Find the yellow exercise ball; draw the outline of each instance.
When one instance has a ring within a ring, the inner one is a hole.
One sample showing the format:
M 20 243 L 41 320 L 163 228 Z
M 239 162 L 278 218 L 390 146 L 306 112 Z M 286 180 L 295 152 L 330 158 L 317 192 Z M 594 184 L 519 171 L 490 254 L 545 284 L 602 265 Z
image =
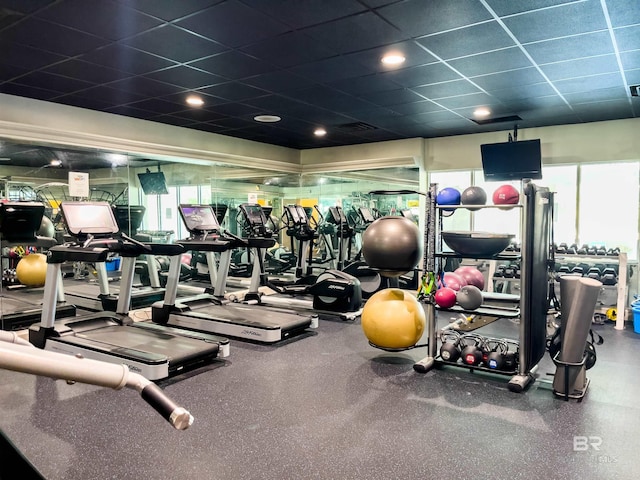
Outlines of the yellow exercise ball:
M 39 253 L 32 253 L 21 258 L 16 267 L 16 277 L 21 284 L 32 287 L 42 287 L 45 283 L 47 264 L 47 259 L 46 255 Z
M 361 324 L 365 335 L 371 344 L 382 348 L 395 349 L 409 348 L 415 345 L 424 333 L 426 322 L 424 310 L 414 295 L 409 292 L 393 288 L 389 288 L 377 292 L 367 300 L 361 315 Z

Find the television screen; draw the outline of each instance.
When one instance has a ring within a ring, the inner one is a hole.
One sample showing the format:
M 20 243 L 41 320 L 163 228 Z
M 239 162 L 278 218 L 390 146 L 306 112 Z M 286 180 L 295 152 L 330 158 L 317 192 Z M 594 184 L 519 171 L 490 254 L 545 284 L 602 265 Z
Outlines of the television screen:
M 147 172 L 145 173 L 139 173 L 138 176 L 142 189 L 145 195 L 157 195 L 168 194 L 164 173 L 162 172 Z
M 218 230 L 220 226 L 213 209 L 210 205 L 179 205 L 179 211 L 187 229 L 191 232 L 213 231 Z
M 14 243 L 23 241 L 28 242 L 33 242 L 36 237 L 36 233 L 40 228 L 45 208 L 43 204 L 34 202 L 2 202 L 0 205 L 0 236 L 4 242 L 10 243 Z
M 113 208 L 116 221 L 120 230 L 126 234 L 131 236 L 136 234 L 138 229 L 141 227 L 142 222 L 145 212 L 145 207 L 135 205 L 131 206 L 123 205 L 115 205 Z
M 541 146 L 539 138 L 534 140 L 519 141 L 489 144 L 485 144 L 481 145 L 481 155 L 485 181 L 506 181 L 526 179 L 542 179 L 541 164 Z

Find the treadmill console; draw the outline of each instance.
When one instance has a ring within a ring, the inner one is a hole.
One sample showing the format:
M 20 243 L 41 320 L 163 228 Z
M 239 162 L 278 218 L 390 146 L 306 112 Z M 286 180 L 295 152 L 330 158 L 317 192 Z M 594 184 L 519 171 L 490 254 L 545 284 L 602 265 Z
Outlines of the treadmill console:
M 340 206 L 333 206 L 329 207 L 327 220 L 332 223 L 339 225 L 347 224 L 347 219 L 344 212 Z
M 373 222 L 375 219 L 372 214 L 370 209 L 365 207 L 360 207 L 358 211 L 359 211 L 360 216 L 365 224 L 369 224 Z
M 203 205 L 181 204 L 179 207 L 179 212 L 188 231 L 192 234 L 199 235 L 205 232 L 219 231 L 220 227 L 217 217 L 212 206 L 210 205 Z
M 144 206 L 138 205 L 114 205 L 113 208 L 116 221 L 121 231 L 125 232 L 128 236 L 135 236 L 142 224 L 142 221 L 146 210 Z
M 112 236 L 120 231 L 111 206 L 108 202 L 61 202 L 60 207 L 68 233 L 75 237 L 85 237 L 89 235 L 98 236 Z
M 239 205 L 240 212 L 242 213 L 247 231 L 246 233 L 251 237 L 271 237 L 273 233 L 267 226 L 267 219 L 261 205 L 245 203 Z

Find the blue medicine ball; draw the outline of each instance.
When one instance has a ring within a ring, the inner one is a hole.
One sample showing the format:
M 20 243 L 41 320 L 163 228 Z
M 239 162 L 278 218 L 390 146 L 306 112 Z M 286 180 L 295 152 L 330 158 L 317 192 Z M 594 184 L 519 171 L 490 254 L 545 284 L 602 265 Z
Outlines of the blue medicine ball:
M 436 197 L 436 203 L 439 205 L 459 205 L 461 201 L 461 192 L 454 188 L 448 187 L 439 191 Z M 454 209 L 443 209 L 446 211 L 454 211 Z

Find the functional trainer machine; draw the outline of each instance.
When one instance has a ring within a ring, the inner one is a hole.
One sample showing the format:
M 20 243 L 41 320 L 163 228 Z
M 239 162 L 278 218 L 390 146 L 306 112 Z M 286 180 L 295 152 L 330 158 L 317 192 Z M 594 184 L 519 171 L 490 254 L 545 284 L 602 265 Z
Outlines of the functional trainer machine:
M 161 379 L 209 362 L 219 356 L 224 358 L 229 352 L 229 340 L 224 338 L 164 327 L 151 322 L 135 322 L 128 316 L 135 261 L 140 254 L 149 253 L 179 258 L 184 251 L 182 246 L 174 244 L 143 244 L 120 233 L 110 205 L 106 202 L 62 202 L 60 207 L 69 233 L 79 241 L 49 248 L 41 323 L 30 328 L 29 339 L 35 346 L 51 351 L 114 363 L 122 363 L 151 380 Z M 119 254 L 123 259 L 120 293 L 116 312 L 97 312 L 55 322 L 56 295 L 61 285 L 61 266 L 64 261 L 104 262 L 113 254 Z
M 205 252 L 214 292 L 175 300 L 179 281 L 180 258 L 173 258 L 169 270 L 164 301 L 155 303 L 152 307 L 152 320 L 157 324 L 168 325 L 197 332 L 211 332 L 261 343 L 275 343 L 303 333 L 309 328 L 317 328 L 317 315 L 304 315 L 285 309 L 265 309 L 242 303 L 232 303 L 224 299 L 225 283 L 233 249 L 240 246 L 252 248 L 265 248 L 274 244 L 270 242 L 259 242 L 238 238 L 226 230 L 223 235 L 211 205 L 181 204 L 179 210 L 190 237 L 178 242 L 187 250 Z M 219 266 L 216 273 L 214 257 L 215 252 L 220 254 Z
M 38 236 L 36 233 L 40 228 L 45 208 L 43 204 L 36 202 L 0 202 L 0 248 L 9 247 L 17 245 L 47 248 L 53 247 L 57 243 L 53 238 Z M 12 295 L 9 289 L 4 289 L 0 295 L 1 311 L 0 321 L 2 330 L 17 330 L 26 328 L 39 321 L 42 314 L 41 300 L 42 296 L 41 290 L 37 288 L 38 300 L 27 299 L 27 297 L 33 297 L 27 289 L 18 289 L 19 296 Z M 55 313 L 56 318 L 71 317 L 76 315 L 76 308 L 73 304 L 67 303 L 62 295 L 57 298 Z
M 362 294 L 359 280 L 355 277 L 339 270 L 329 269 L 317 276 L 307 275 L 292 283 L 271 281 L 264 268 L 265 247 L 258 243 L 269 239 L 266 227 L 266 219 L 259 204 L 241 204 L 239 208 L 254 233 L 254 238 L 259 242 L 254 245 L 254 264 L 249 291 L 244 297 L 245 301 L 300 310 L 309 310 L 338 317 L 344 320 L 353 320 L 360 315 L 362 308 Z M 312 238 L 304 226 L 308 226 L 309 221 L 304 208 L 295 205 L 285 206 L 292 221 L 297 223 L 303 233 L 299 236 L 298 263 L 296 270 L 302 272 L 304 263 Z M 259 292 L 259 286 L 267 286 L 277 293 L 265 296 Z

